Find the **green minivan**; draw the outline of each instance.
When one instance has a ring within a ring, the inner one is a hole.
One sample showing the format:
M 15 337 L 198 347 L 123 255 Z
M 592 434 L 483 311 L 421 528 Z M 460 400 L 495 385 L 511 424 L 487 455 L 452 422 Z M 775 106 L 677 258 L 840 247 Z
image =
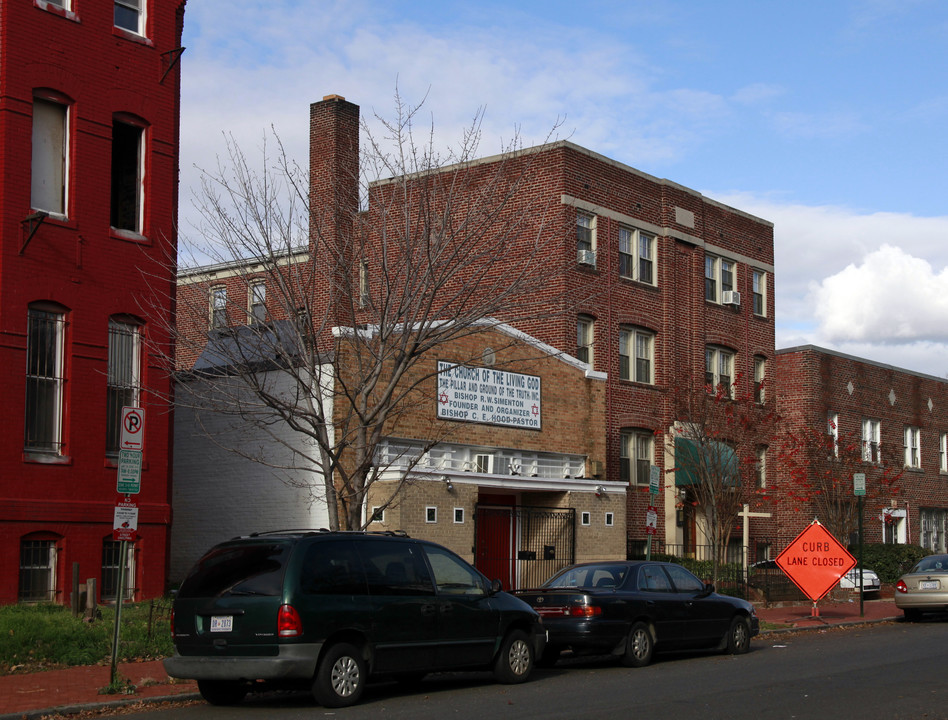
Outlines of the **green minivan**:
M 279 688 L 308 688 L 323 707 L 342 707 L 357 703 L 370 676 L 414 681 L 433 671 L 490 668 L 499 682 L 516 683 L 527 679 L 546 642 L 539 615 L 526 603 L 502 591 L 500 581 L 491 582 L 463 559 L 440 545 L 398 533 L 340 532 L 316 530 L 258 533 L 215 545 L 191 570 L 176 595 L 172 623 L 175 654 L 163 662 L 170 677 L 196 679 L 203 698 L 216 706 L 239 703 L 249 691 Z

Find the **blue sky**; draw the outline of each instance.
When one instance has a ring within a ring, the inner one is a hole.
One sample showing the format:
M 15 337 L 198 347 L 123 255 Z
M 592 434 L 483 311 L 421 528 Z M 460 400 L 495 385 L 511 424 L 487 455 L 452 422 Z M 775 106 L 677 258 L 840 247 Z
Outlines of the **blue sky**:
M 669 179 L 775 223 L 777 348 L 809 343 L 936 376 L 948 378 L 948 140 L 948 4 L 941 0 L 626 0 L 622 2 L 492 2 L 232 0 L 225 8 L 209 0 L 188 0 L 185 17 L 182 100 L 181 189 L 182 238 L 192 235 L 192 195 L 198 185 L 197 167 L 211 167 L 225 150 L 224 132 L 252 155 L 272 125 L 300 163 L 307 162 L 308 105 L 328 94 L 341 94 L 368 113 L 391 116 L 395 89 L 411 102 L 422 100 L 442 143 L 456 142 L 479 108 L 484 108 L 482 155 L 493 154 L 517 131 L 527 145 L 543 141 L 559 119 L 559 136 L 656 176 Z

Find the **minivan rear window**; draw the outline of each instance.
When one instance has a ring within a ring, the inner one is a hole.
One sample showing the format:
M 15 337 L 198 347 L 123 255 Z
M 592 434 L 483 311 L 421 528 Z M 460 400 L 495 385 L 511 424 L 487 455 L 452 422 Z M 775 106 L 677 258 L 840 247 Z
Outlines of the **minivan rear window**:
M 232 595 L 249 595 L 276 596 L 282 594 L 283 572 L 291 547 L 285 543 L 261 543 L 218 547 L 213 549 L 200 560 L 182 584 L 178 594 L 180 598 L 214 597 Z

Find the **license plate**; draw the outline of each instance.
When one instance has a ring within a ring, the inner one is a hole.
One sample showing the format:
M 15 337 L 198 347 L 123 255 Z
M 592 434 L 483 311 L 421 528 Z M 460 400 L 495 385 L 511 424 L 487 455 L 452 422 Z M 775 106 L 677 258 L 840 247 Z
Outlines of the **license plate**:
M 231 632 L 233 628 L 233 616 L 211 616 L 210 632 Z
M 937 590 L 939 587 L 939 581 L 935 580 L 931 581 L 919 581 L 919 590 Z

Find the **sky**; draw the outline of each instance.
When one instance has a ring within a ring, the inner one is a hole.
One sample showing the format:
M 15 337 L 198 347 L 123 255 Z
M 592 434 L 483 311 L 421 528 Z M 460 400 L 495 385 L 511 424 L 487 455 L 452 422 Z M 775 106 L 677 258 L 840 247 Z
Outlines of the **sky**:
M 252 157 L 272 128 L 301 165 L 308 163 L 309 104 L 335 93 L 360 106 L 363 116 L 393 117 L 395 92 L 410 103 L 423 103 L 424 117 L 445 147 L 456 144 L 477 113 L 483 110 L 481 156 L 495 154 L 516 135 L 528 146 L 545 141 L 554 127 L 556 136 L 775 223 L 776 348 L 808 344 L 948 379 L 948 3 L 943 0 L 671 0 L 573 1 L 323 0 L 187 0 L 182 75 L 180 235 L 184 244 L 195 235 L 200 169 L 211 169 L 227 153 L 226 136 Z

